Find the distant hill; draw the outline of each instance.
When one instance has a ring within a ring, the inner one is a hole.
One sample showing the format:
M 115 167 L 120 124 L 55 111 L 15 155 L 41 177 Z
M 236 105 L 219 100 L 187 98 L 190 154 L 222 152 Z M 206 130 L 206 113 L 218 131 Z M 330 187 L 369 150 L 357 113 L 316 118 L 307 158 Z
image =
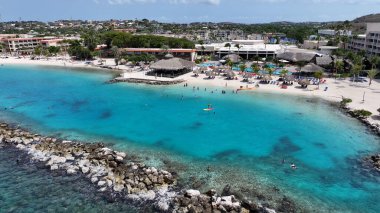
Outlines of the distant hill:
M 360 23 L 375 22 L 380 22 L 380 13 L 376 14 L 372 14 L 360 17 L 353 20 L 352 22 L 356 23 Z

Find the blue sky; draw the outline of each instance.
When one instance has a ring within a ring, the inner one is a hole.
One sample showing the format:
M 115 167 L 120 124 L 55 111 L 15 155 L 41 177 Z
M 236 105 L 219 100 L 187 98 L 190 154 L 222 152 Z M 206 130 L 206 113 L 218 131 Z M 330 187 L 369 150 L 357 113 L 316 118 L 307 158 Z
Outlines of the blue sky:
M 92 20 L 148 18 L 164 22 L 177 22 L 182 23 L 204 21 L 221 22 L 225 21 L 247 23 L 259 23 L 277 21 L 321 21 L 350 20 L 363 15 L 380 12 L 380 0 L 0 0 L 0 7 L 1 21 L 20 20 L 32 20 L 47 21 L 61 19 L 87 19 Z

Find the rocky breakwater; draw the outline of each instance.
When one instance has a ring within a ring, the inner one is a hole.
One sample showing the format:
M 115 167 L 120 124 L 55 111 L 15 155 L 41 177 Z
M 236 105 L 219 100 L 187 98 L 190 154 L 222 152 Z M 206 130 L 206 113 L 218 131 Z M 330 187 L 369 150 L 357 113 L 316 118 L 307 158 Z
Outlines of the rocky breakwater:
M 32 161 L 43 162 L 47 168 L 53 171 L 63 171 L 69 175 L 81 174 L 94 184 L 96 184 L 101 192 L 108 192 L 135 200 L 162 200 L 171 187 L 176 183 L 175 177 L 170 173 L 166 171 L 147 166 L 141 163 L 129 162 L 125 160 L 126 153 L 114 151 L 106 147 L 102 143 L 90 144 L 80 143 L 56 139 L 57 138 L 45 137 L 17 128 L 13 128 L 3 122 L 0 126 L 0 146 L 12 146 L 27 153 Z
M 179 213 L 192 212 L 265 212 L 272 213 L 276 211 L 257 205 L 247 201 L 241 201 L 237 199 L 233 195 L 227 196 L 220 196 L 213 190 L 203 194 L 196 190 L 191 190 L 182 189 L 176 186 L 177 181 L 175 176 L 168 171 L 162 170 L 147 166 L 142 163 L 137 163 L 127 159 L 127 154 L 123 152 L 117 152 L 106 147 L 101 143 L 81 143 L 63 140 L 51 137 L 41 136 L 1 122 L 0 127 L 0 148 L 7 146 L 16 148 L 27 155 L 30 161 L 42 164 L 48 169 L 59 174 L 66 175 L 81 175 L 95 185 L 100 193 L 105 193 L 114 200 L 119 198 L 137 202 L 141 205 L 150 204 L 159 212 L 175 212 Z
M 365 164 L 368 164 L 378 172 L 380 172 L 380 154 L 376 154 L 365 158 L 364 161 Z

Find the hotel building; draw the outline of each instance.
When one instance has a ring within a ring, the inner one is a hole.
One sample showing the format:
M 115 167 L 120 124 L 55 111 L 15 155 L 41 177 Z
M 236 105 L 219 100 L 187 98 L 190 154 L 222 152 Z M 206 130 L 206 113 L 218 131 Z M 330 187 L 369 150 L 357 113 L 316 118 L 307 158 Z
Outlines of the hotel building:
M 347 48 L 355 51 L 364 51 L 369 55 L 379 55 L 380 57 L 380 23 L 367 23 L 367 27 L 366 34 L 364 35 L 360 35 L 353 37 L 352 38 Z

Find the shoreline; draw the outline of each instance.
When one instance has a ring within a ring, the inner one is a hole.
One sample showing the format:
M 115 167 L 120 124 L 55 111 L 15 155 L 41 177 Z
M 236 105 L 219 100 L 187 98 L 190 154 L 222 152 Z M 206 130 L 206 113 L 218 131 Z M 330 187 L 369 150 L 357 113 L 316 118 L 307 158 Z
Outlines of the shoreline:
M 177 186 L 177 177 L 169 172 L 151 167 L 149 167 L 142 163 L 133 162 L 126 153 L 115 151 L 106 147 L 100 143 L 86 143 L 76 142 L 50 137 L 38 135 L 25 130 L 17 126 L 4 123 L 0 123 L 0 149 L 15 149 L 22 153 L 20 158 L 16 159 L 17 163 L 21 163 L 27 159 L 26 162 L 38 164 L 40 168 L 62 175 L 79 176 L 85 178 L 96 187 L 98 192 L 105 193 L 112 200 L 116 200 L 120 199 L 128 201 L 137 206 L 146 204 L 150 205 L 159 212 L 186 212 L 190 211 L 201 212 L 211 212 L 215 211 L 230 212 L 243 212 L 258 211 L 266 213 L 274 213 L 276 211 L 247 200 L 239 200 L 233 195 L 218 195 L 216 191 L 212 189 L 203 194 L 200 191 L 191 189 L 184 189 Z M 290 208 L 295 208 L 291 200 L 286 200 L 289 204 Z
M 171 79 L 158 77 L 157 80 L 153 77 L 147 77 L 141 72 L 130 72 L 130 70 L 116 67 L 112 59 L 108 59 L 108 63 L 110 67 L 115 66 L 111 69 L 103 68 L 97 65 L 89 65 L 82 62 L 70 63 L 63 60 L 49 59 L 51 60 L 31 60 L 27 58 L 9 58 L 7 59 L 0 59 L 0 64 L 4 65 L 43 66 L 76 69 L 95 70 L 103 72 L 112 72 L 116 74 L 122 74 L 128 72 L 128 78 L 118 78 L 110 79 L 109 83 L 124 83 L 122 82 L 152 85 L 170 85 L 186 83 L 194 87 L 212 87 L 223 90 L 235 91 L 240 88 L 252 88 L 252 90 L 244 91 L 239 92 L 256 92 L 285 95 L 299 96 L 304 97 L 319 98 L 335 104 L 340 102 L 344 98 L 349 98 L 353 100 L 343 110 L 346 114 L 357 119 L 365 125 L 377 135 L 380 136 L 380 116 L 377 110 L 380 106 L 380 98 L 375 96 L 380 96 L 380 81 L 374 79 L 371 87 L 357 83 L 353 83 L 347 80 L 340 80 L 328 78 L 326 83 L 320 85 L 320 89 L 317 89 L 317 85 L 311 85 L 306 89 L 296 88 L 297 84 L 295 81 L 294 86 L 290 86 L 286 89 L 281 89 L 278 85 L 268 84 L 260 84 L 260 88 L 254 88 L 254 84 L 249 84 L 246 82 L 242 82 L 242 77 L 238 75 L 238 80 L 225 80 L 224 77 L 218 76 L 214 79 L 209 79 L 205 76 L 194 77 L 192 73 L 188 73 L 184 75 Z M 365 118 L 354 117 L 352 111 L 366 109 L 371 112 L 372 116 Z M 322 89 L 328 87 L 327 92 Z M 365 97 L 366 101 L 361 100 Z M 273 76 L 275 80 L 279 79 Z

